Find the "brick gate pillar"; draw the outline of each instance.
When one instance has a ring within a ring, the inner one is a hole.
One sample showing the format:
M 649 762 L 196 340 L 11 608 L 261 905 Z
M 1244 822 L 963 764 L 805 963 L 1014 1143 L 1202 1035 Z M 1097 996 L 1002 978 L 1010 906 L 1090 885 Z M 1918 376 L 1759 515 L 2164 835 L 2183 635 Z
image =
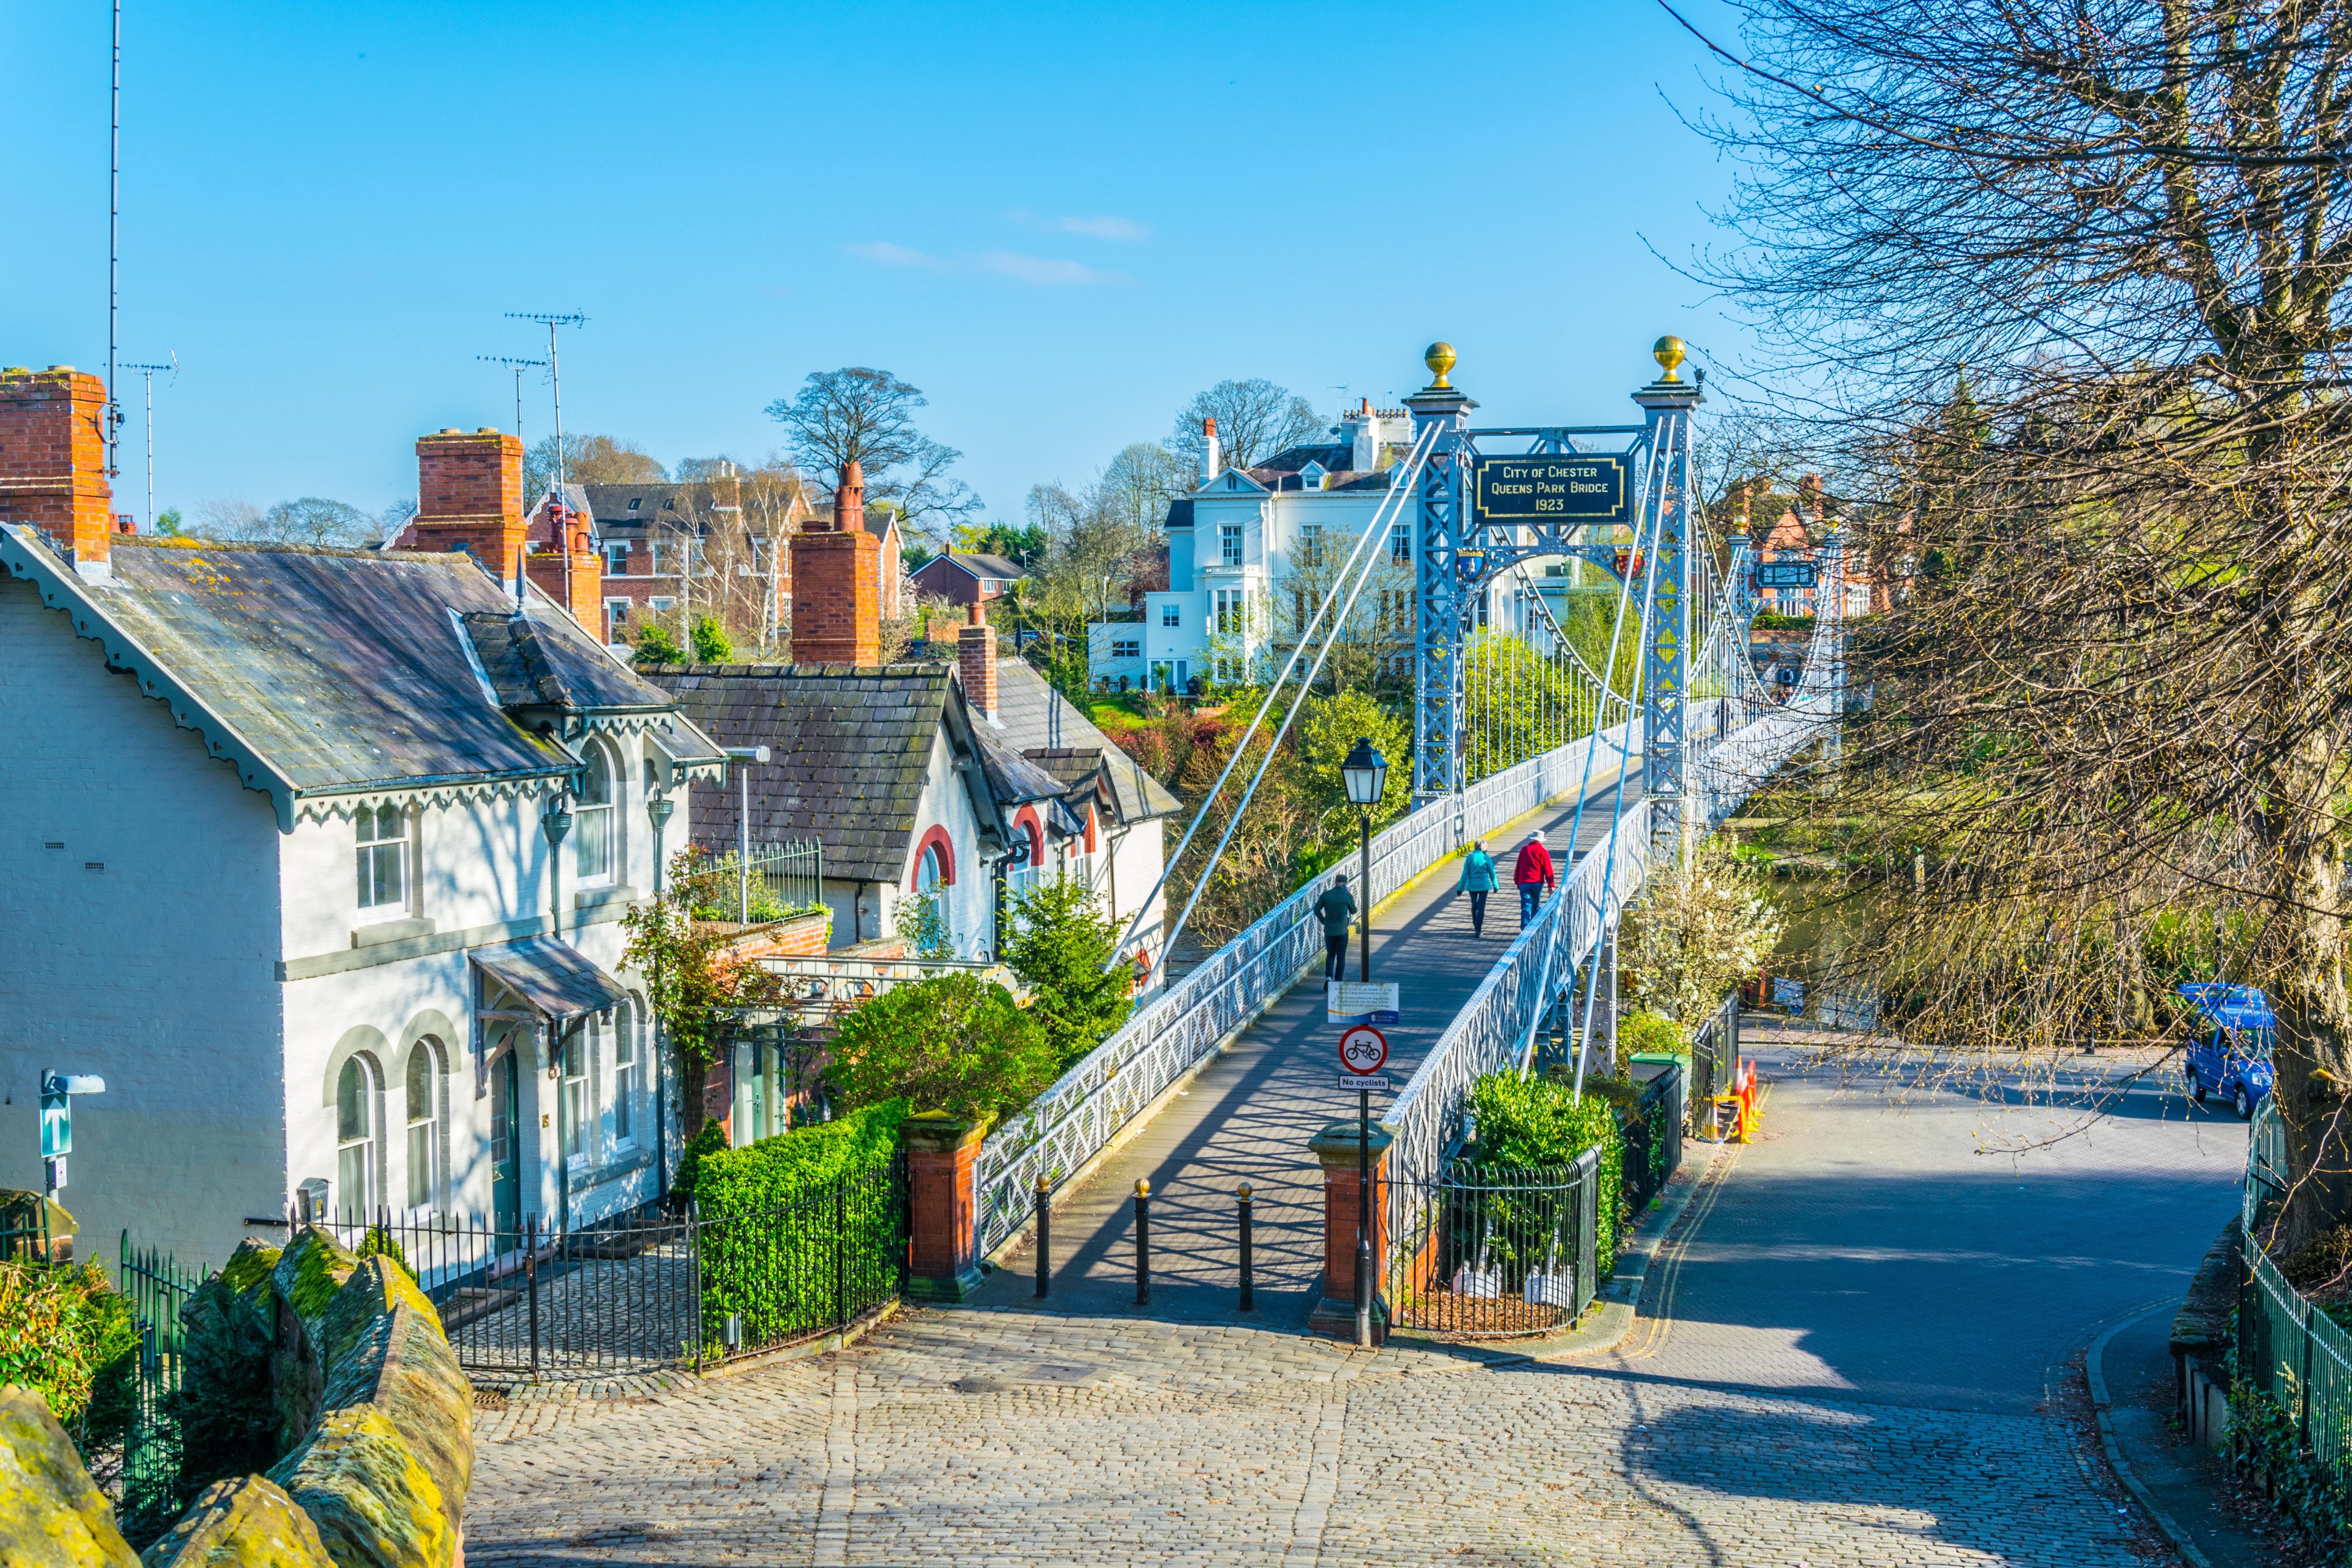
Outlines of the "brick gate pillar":
M 1351 1117 L 1328 1122 L 1308 1143 L 1324 1171 L 1324 1267 L 1322 1296 L 1310 1316 L 1309 1331 L 1315 1335 L 1352 1342 L 1355 1335 L 1354 1299 L 1360 1189 L 1359 1121 Z M 1386 1263 L 1386 1158 L 1392 1138 L 1388 1129 L 1376 1120 L 1370 1128 L 1373 1280 L 1371 1321 L 1374 1344 L 1384 1343 L 1389 1315 L 1383 1289 Z
M 961 1302 L 975 1295 L 982 1281 L 976 1248 L 974 1169 L 983 1128 L 940 1111 L 907 1118 L 899 1127 L 908 1166 L 910 1247 L 909 1275 L 905 1293 L 911 1299 Z

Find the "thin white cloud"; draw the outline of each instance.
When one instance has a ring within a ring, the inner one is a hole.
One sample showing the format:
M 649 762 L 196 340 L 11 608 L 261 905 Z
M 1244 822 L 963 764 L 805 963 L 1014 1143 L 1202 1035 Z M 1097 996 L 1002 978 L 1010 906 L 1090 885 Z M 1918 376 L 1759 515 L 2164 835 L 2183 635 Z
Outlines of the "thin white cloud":
M 984 270 L 1039 286 L 1113 284 L 1127 281 L 1125 274 L 1100 270 L 1072 260 L 1034 257 L 1000 250 L 992 250 L 982 253 L 978 262 Z
M 1098 269 L 1073 260 L 1030 256 L 994 248 L 968 258 L 937 257 L 887 241 L 852 243 L 844 247 L 845 253 L 885 267 L 1008 278 L 1035 286 L 1124 284 L 1131 280 L 1125 273 Z
M 1065 216 L 1055 225 L 1062 231 L 1106 240 L 1139 241 L 1149 238 L 1151 231 L 1150 226 L 1136 220 L 1106 215 L 1089 216 Z

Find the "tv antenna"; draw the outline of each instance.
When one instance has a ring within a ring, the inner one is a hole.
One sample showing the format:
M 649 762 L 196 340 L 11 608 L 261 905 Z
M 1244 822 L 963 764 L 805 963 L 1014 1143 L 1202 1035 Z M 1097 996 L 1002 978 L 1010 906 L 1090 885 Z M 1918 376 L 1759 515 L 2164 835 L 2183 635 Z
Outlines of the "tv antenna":
M 563 446 L 561 418 L 560 372 L 556 330 L 561 327 L 583 327 L 587 319 L 583 313 L 505 312 L 507 319 L 527 320 L 547 326 L 550 347 L 547 363 L 552 387 L 557 482 L 561 485 L 568 483 L 568 463 Z
M 121 368 L 142 373 L 145 384 L 147 528 L 151 534 L 156 531 L 153 477 L 153 409 L 152 386 L 154 374 L 168 372 L 175 380 L 177 368 L 175 351 L 169 353 L 167 363 L 124 363 Z
M 528 368 L 550 368 L 550 361 L 496 355 L 476 355 L 478 361 L 502 364 L 512 369 L 515 381 L 515 410 L 516 432 L 519 441 L 523 440 L 523 428 L 521 390 L 522 372 Z M 527 495 L 519 495 L 520 503 L 527 510 L 529 505 Z M 519 474 L 519 489 L 528 482 Z M 523 447 L 527 458 L 528 446 L 526 441 Z
M 108 368 L 106 381 L 107 412 L 102 423 L 107 459 L 106 473 L 110 479 L 118 473 L 117 444 L 123 417 L 116 395 L 119 342 L 120 173 L 120 111 L 121 90 L 121 0 L 114 0 L 111 9 L 112 24 L 110 95 Z

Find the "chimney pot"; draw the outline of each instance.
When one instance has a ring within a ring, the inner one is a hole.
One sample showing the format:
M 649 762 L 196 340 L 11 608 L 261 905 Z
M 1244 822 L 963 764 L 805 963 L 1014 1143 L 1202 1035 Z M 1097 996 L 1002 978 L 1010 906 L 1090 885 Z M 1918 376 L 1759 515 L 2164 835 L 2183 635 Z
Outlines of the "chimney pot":
M 853 459 L 840 470 L 835 492 L 833 524 L 835 531 L 840 532 L 863 531 L 864 502 L 864 489 L 861 462 Z
M 983 618 L 977 602 L 970 607 L 971 623 L 958 630 L 958 675 L 967 703 L 992 722 L 998 708 L 998 698 L 995 630 Z
M 72 365 L 68 364 L 53 364 L 47 367 L 49 374 L 72 374 L 76 368 Z

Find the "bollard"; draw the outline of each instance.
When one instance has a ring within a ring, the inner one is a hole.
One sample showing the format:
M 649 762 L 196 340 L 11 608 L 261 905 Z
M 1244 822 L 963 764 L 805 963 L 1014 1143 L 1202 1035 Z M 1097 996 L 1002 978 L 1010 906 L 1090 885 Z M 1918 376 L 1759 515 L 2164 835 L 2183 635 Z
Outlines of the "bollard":
M 1239 1186 L 1236 1194 L 1238 1209 L 1240 1295 L 1238 1310 L 1246 1312 L 1254 1310 L 1253 1252 L 1253 1189 L 1246 1182 Z
M 1034 1297 L 1042 1299 L 1048 1296 L 1050 1237 L 1049 1178 L 1042 1172 L 1036 1176 L 1034 1198 L 1035 1227 L 1035 1268 Z
M 1148 1179 L 1139 1179 L 1136 1184 L 1134 1202 L 1136 1227 L 1136 1305 L 1148 1305 L 1150 1301 L 1150 1260 L 1149 1219 L 1150 1190 Z

